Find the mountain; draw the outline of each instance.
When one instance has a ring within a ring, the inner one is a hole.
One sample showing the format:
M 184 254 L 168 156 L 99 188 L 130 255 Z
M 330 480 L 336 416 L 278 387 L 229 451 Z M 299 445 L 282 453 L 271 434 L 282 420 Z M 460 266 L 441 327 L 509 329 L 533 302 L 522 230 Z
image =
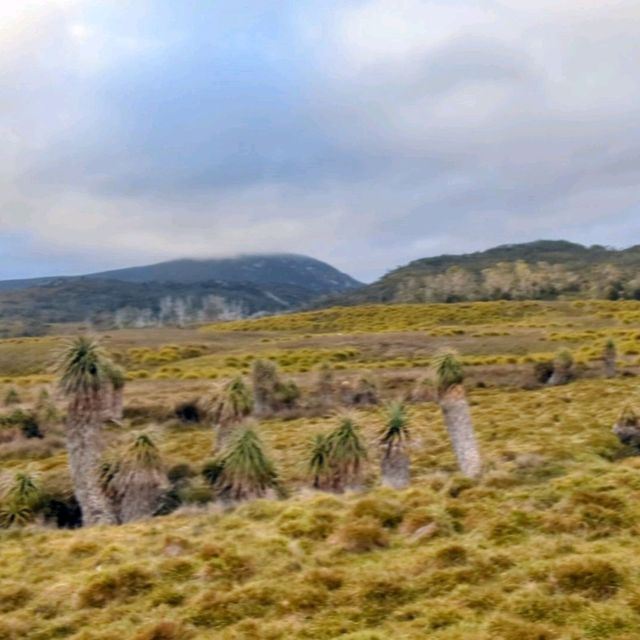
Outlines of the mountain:
M 218 259 L 181 259 L 145 266 L 133 267 L 78 276 L 36 278 L 32 279 L 0 281 L 0 290 L 21 289 L 49 284 L 63 280 L 88 279 L 109 280 L 133 283 L 171 283 L 190 284 L 214 281 L 237 282 L 259 284 L 278 284 L 298 286 L 321 295 L 359 287 L 361 283 L 324 262 L 306 256 L 293 254 L 258 254 Z
M 417 260 L 390 272 L 372 284 L 344 294 L 330 297 L 321 304 L 355 304 L 397 302 L 451 302 L 473 300 L 585 298 L 623 299 L 640 299 L 640 245 L 618 250 L 597 245 L 589 247 L 561 240 L 541 240 L 528 243 L 503 245 L 484 251 L 458 255 L 444 255 Z
M 133 326 L 179 325 L 286 311 L 302 308 L 319 297 L 356 288 L 360 283 L 326 263 L 300 255 L 249 255 L 216 260 L 180 260 L 81 276 L 41 278 L 0 282 L 0 336 L 41 335 L 49 323 L 88 322 L 101 328 Z

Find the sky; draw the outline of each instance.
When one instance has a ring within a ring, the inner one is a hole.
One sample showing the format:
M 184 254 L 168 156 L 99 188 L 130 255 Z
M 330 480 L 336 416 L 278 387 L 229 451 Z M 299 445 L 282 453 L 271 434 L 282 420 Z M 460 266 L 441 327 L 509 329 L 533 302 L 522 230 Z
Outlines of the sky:
M 89 272 L 183 257 L 211 257 L 256 252 L 290 252 L 314 255 L 367 282 L 416 258 L 544 238 L 623 247 L 640 243 L 640 3 L 636 0 L 259 0 L 179 0 L 0 0 L 0 279 Z

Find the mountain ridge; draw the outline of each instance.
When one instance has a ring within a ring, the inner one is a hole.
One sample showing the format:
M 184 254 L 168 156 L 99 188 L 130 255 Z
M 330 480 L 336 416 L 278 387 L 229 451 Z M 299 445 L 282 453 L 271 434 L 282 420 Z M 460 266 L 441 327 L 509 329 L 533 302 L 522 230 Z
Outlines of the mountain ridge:
M 249 253 L 225 258 L 181 258 L 144 265 L 109 270 L 77 275 L 67 275 L 45 276 L 33 278 L 0 280 L 0 290 L 14 290 L 78 279 L 93 279 L 143 283 L 148 282 L 167 282 L 188 284 L 213 281 L 292 284 L 304 284 L 305 288 L 326 292 L 327 288 L 321 284 L 333 284 L 337 289 L 361 286 L 360 282 L 323 261 L 302 254 L 286 253 Z M 295 271 L 302 266 L 306 276 L 312 275 L 313 279 L 296 277 Z
M 503 299 L 555 299 L 562 297 L 621 299 L 627 298 L 640 299 L 640 245 L 634 245 L 625 249 L 617 249 L 598 245 L 586 246 L 564 240 L 538 240 L 534 242 L 506 244 L 466 254 L 446 254 L 414 260 L 389 272 L 376 281 L 354 291 L 330 296 L 321 306 L 403 302 L 448 302 Z
M 320 297 L 358 287 L 361 283 L 326 263 L 298 254 L 250 254 L 233 258 L 203 260 L 184 259 L 79 276 L 66 276 L 0 282 L 0 337 L 19 335 L 39 335 L 46 331 L 46 324 L 82 321 L 99 328 L 182 325 L 290 311 L 301 309 Z

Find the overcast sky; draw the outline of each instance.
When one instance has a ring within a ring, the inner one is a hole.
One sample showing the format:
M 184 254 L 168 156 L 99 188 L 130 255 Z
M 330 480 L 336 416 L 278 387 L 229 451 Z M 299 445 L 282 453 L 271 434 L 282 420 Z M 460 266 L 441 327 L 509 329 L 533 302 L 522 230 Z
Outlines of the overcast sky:
M 0 278 L 84 272 L 185 256 L 201 257 L 260 251 L 302 252 L 327 261 L 366 281 L 412 259 L 541 238 L 561 238 L 622 247 L 640 242 L 640 3 L 636 0 L 256 0 L 252 1 L 140 0 L 0 0 Z

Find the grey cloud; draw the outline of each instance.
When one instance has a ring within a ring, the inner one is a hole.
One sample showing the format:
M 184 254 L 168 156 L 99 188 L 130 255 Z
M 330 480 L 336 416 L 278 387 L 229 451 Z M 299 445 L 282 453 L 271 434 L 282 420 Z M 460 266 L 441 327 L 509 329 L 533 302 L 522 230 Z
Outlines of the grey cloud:
M 634 64 L 640 54 L 640 9 L 633 3 L 568 2 L 552 13 L 543 2 L 458 2 L 455 10 L 438 2 L 376 0 L 353 2 L 247 4 L 236 10 L 211 9 L 203 16 L 191 2 L 170 9 L 150 0 L 135 18 L 122 9 L 106 19 L 95 2 L 81 0 L 63 11 L 50 10 L 33 17 L 39 36 L 16 36 L 13 47 L 0 47 L 1 97 L 0 231 L 28 234 L 30 252 L 50 255 L 57 268 L 66 253 L 70 269 L 81 269 L 83 251 L 92 254 L 92 267 L 183 255 L 223 254 L 246 250 L 294 250 L 325 258 L 360 277 L 372 277 L 395 265 L 429 254 L 477 249 L 494 243 L 562 236 L 587 242 L 627 243 L 640 197 L 640 88 Z M 88 41 L 74 42 L 74 30 Z

